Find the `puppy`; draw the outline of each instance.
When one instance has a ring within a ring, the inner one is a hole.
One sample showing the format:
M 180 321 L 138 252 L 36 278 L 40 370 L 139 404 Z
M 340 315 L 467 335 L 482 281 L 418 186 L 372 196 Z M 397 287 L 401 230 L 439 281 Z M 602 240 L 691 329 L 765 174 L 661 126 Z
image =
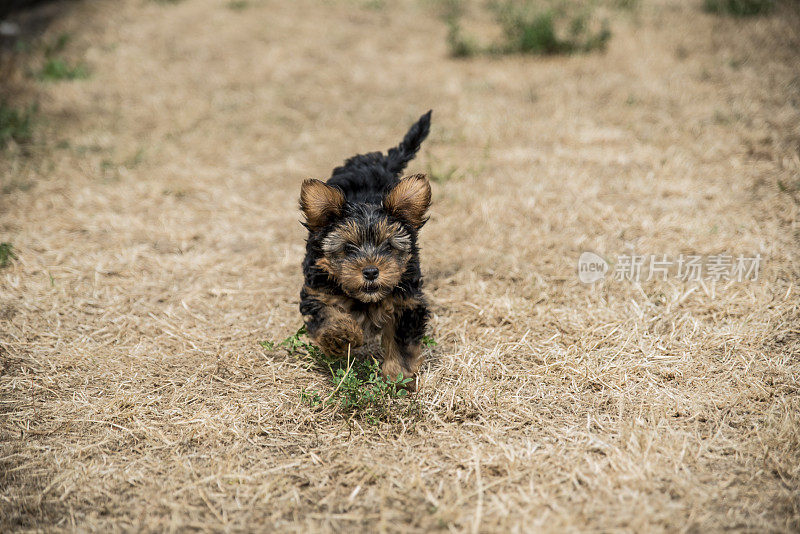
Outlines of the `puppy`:
M 330 357 L 340 357 L 364 343 L 367 336 L 380 334 L 383 353 L 382 373 L 389 379 L 411 378 L 410 389 L 415 389 L 417 373 L 422 362 L 421 342 L 430 314 L 423 294 L 418 244 L 418 233 L 427 220 L 426 214 L 431 202 L 431 187 L 425 175 L 417 174 L 400 178 L 401 173 L 416 154 L 430 130 L 431 111 L 427 111 L 409 130 L 400 144 L 386 153 L 375 152 L 354 156 L 335 169 L 327 182 L 309 178 L 302 184 L 300 204 L 308 234 L 303 265 L 304 285 L 301 291 L 300 309 L 309 336 Z

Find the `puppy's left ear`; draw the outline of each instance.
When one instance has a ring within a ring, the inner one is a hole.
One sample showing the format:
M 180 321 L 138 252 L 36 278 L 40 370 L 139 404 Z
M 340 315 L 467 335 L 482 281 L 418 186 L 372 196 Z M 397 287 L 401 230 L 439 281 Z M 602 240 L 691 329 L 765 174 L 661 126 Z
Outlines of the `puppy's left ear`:
M 300 200 L 300 207 L 305 216 L 307 227 L 312 231 L 323 227 L 341 215 L 345 202 L 345 198 L 341 190 L 316 179 L 307 179 L 302 184 Z
M 387 212 L 407 222 L 417 230 L 428 220 L 425 216 L 431 202 L 431 186 L 425 174 L 418 174 L 402 178 L 384 198 L 383 205 Z

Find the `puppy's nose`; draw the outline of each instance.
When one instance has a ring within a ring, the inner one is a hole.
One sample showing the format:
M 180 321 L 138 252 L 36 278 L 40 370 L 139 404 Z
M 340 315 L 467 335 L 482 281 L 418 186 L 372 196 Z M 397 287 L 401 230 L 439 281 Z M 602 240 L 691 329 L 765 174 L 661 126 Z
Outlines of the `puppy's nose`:
M 369 266 L 362 269 L 362 273 L 364 277 L 367 281 L 373 281 L 377 279 L 379 274 L 379 269 L 374 266 Z

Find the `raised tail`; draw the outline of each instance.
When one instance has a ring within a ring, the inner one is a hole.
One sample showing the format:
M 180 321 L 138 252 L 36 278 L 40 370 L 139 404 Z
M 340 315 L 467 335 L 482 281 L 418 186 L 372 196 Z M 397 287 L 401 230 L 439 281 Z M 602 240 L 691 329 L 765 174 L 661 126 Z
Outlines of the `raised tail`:
M 432 110 L 422 115 L 419 119 L 409 130 L 401 142 L 397 147 L 389 149 L 386 158 L 386 169 L 395 176 L 400 174 L 405 168 L 409 161 L 413 159 L 418 151 L 422 142 L 425 140 L 429 133 Z

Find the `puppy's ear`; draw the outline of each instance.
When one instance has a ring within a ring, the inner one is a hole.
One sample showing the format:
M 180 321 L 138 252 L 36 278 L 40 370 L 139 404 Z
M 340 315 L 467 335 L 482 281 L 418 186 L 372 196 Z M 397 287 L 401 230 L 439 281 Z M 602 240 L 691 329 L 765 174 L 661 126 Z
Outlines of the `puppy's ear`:
M 431 186 L 425 174 L 418 174 L 402 178 L 384 198 L 383 205 L 387 212 L 411 224 L 414 228 L 418 229 L 428 220 L 425 216 L 431 202 Z
M 337 217 L 341 216 L 345 198 L 341 190 L 336 187 L 330 186 L 317 179 L 307 179 L 302 184 L 300 200 L 300 207 L 305 216 L 307 227 L 312 230 L 321 228 Z

